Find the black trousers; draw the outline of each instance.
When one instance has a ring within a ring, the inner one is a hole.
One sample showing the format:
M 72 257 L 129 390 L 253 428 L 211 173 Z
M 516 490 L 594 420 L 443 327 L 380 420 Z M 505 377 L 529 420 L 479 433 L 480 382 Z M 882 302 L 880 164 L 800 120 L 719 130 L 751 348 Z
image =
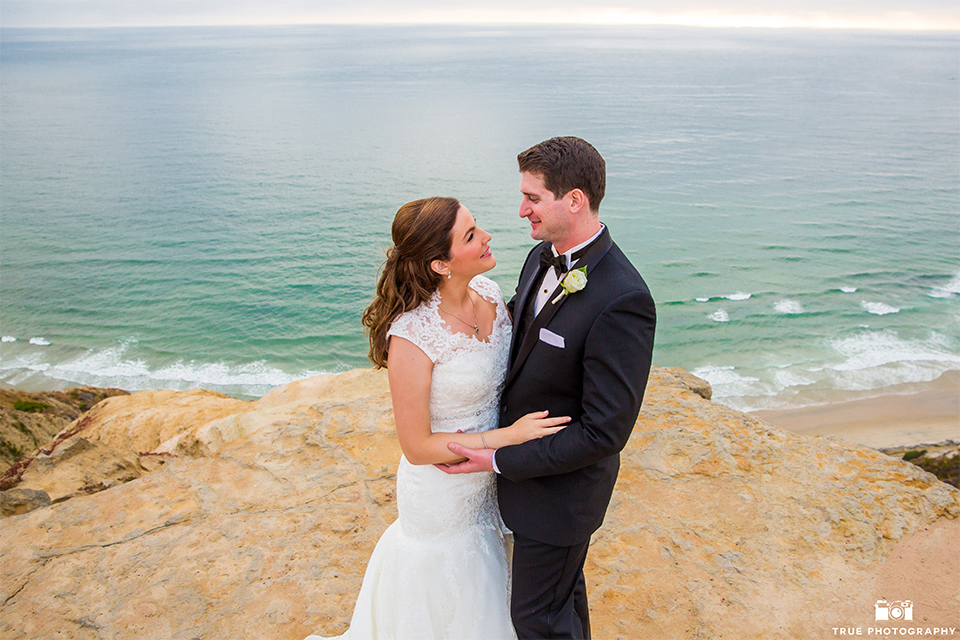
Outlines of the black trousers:
M 585 580 L 582 572 L 590 539 L 573 547 L 556 547 L 514 534 L 513 571 L 511 613 L 519 640 L 534 640 L 560 638 L 587 640 L 591 639 Z

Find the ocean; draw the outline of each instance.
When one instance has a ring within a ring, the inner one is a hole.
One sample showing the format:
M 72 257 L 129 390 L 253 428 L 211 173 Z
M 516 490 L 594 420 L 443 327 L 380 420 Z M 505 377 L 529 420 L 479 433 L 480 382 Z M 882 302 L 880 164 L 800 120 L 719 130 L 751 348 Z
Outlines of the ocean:
M 204 387 L 247 400 L 303 377 L 369 366 L 359 317 L 372 295 L 395 211 L 406 201 L 430 195 L 457 196 L 492 235 L 498 266 L 490 274 L 509 298 L 531 239 L 520 217 L 516 153 L 554 135 L 578 135 L 593 143 L 608 162 L 608 186 L 600 218 L 646 279 L 659 308 L 654 365 L 684 367 L 713 384 L 715 400 L 742 410 L 783 408 L 885 393 L 900 384 L 929 382 L 960 363 L 960 34 L 857 31 L 714 29 L 659 27 L 290 26 L 276 27 L 0 30 L 0 384 L 31 390 L 61 389 L 82 384 L 137 389 Z

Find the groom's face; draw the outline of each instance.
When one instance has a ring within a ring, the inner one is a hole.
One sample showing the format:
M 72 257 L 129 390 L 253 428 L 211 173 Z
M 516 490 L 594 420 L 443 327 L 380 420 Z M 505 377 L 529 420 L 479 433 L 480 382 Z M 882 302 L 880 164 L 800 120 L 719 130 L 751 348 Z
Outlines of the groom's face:
M 551 242 L 556 245 L 561 244 L 570 233 L 571 219 L 568 208 L 567 197 L 556 199 L 553 193 L 547 189 L 542 176 L 527 172 L 522 172 L 520 190 L 522 194 L 522 200 L 519 211 L 519 216 L 529 221 L 532 239 Z

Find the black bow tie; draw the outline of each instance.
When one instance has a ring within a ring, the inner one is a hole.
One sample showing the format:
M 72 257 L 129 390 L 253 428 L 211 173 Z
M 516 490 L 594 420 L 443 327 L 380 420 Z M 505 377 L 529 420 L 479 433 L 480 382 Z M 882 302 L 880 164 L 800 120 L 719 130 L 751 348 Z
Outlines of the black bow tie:
M 560 256 L 554 255 L 552 246 L 548 244 L 543 247 L 539 256 L 541 268 L 553 266 L 556 270 L 559 278 L 569 270 L 566 258 L 560 254 Z M 570 263 L 575 263 L 582 257 L 587 254 L 588 250 L 595 244 L 595 241 L 571 254 L 570 259 Z
M 544 268 L 552 266 L 556 269 L 558 275 L 564 273 L 568 270 L 566 257 L 554 255 L 553 251 L 550 245 L 545 245 L 540 254 L 540 265 Z

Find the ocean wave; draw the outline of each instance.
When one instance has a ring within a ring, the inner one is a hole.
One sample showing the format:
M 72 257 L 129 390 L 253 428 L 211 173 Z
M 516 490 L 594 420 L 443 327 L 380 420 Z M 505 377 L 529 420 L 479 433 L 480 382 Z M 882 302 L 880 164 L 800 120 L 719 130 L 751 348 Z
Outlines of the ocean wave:
M 707 316 L 712 321 L 721 323 L 725 322 L 729 322 L 729 316 L 728 312 L 723 309 L 719 309 Z
M 782 390 L 790 388 L 813 386 L 817 381 L 816 377 L 805 371 L 798 371 L 784 368 L 774 372 L 773 377 L 773 382 L 776 389 Z
M 860 371 L 879 368 L 894 364 L 931 363 L 951 365 L 960 369 L 960 356 L 948 349 L 944 337 L 934 331 L 926 340 L 904 340 L 894 331 L 866 331 L 850 337 L 836 339 L 828 342 L 829 346 L 839 355 L 845 359 L 839 364 L 827 365 L 827 369 L 838 371 Z
M 705 365 L 691 370 L 692 374 L 707 381 L 711 385 L 714 400 L 740 410 L 749 410 L 747 405 L 742 403 L 741 399 L 759 396 L 777 396 L 778 390 L 773 384 L 762 381 L 759 377 L 742 374 L 733 366 L 725 366 Z
M 56 387 L 63 388 L 63 384 L 121 388 L 131 391 L 158 389 L 186 390 L 200 388 L 221 392 L 235 397 L 256 398 L 279 386 L 327 372 L 306 370 L 295 373 L 288 373 L 262 360 L 239 364 L 228 364 L 222 361 L 210 363 L 180 360 L 161 366 L 152 366 L 142 359 L 127 356 L 127 350 L 137 342 L 132 339 L 112 348 L 101 350 L 90 350 L 77 356 L 60 361 L 53 361 L 47 358 L 45 353 L 37 351 L 19 354 L 0 363 L 0 379 L 13 386 L 45 388 Z
M 728 385 L 749 384 L 759 382 L 760 378 L 742 375 L 736 371 L 736 367 L 732 366 L 721 366 L 708 365 L 696 368 L 690 373 L 707 381 L 713 386 Z
M 784 298 L 774 304 L 774 308 L 776 312 L 783 314 L 792 315 L 801 314 L 805 311 L 799 301 Z
M 42 337 L 34 337 L 29 340 L 29 343 L 34 345 L 41 346 L 48 346 L 52 343 Z
M 732 301 L 744 301 L 750 299 L 753 294 L 739 292 L 733 294 L 722 296 L 717 297 L 725 299 Z M 708 302 L 714 298 L 710 297 L 701 297 L 703 296 L 694 298 L 695 302 L 703 303 Z
M 955 341 L 934 331 L 922 339 L 905 339 L 892 330 L 867 331 L 828 341 L 826 345 L 835 355 L 819 362 L 806 360 L 809 354 L 768 353 L 767 361 L 774 362 L 780 359 L 781 364 L 759 369 L 752 365 L 737 366 L 712 364 L 694 368 L 692 373 L 712 384 L 714 401 L 742 411 L 750 411 L 817 404 L 839 393 L 883 393 L 884 389 L 899 385 L 931 382 L 947 371 L 960 369 L 960 357 L 957 353 Z M 783 359 L 791 358 L 795 361 L 783 363 Z
M 931 297 L 936 298 L 951 298 L 957 295 L 960 295 L 960 272 L 951 280 L 942 286 L 935 287 L 927 294 Z
M 7 343 L 11 343 L 16 342 L 17 338 L 13 336 L 4 335 L 1 339 L 0 337 L 0 342 Z
M 899 312 L 901 309 L 881 302 L 875 302 L 861 301 L 861 307 L 869 313 L 876 315 L 885 315 Z
M 857 287 L 847 286 L 841 286 L 839 290 L 844 293 L 854 293 L 857 291 Z

